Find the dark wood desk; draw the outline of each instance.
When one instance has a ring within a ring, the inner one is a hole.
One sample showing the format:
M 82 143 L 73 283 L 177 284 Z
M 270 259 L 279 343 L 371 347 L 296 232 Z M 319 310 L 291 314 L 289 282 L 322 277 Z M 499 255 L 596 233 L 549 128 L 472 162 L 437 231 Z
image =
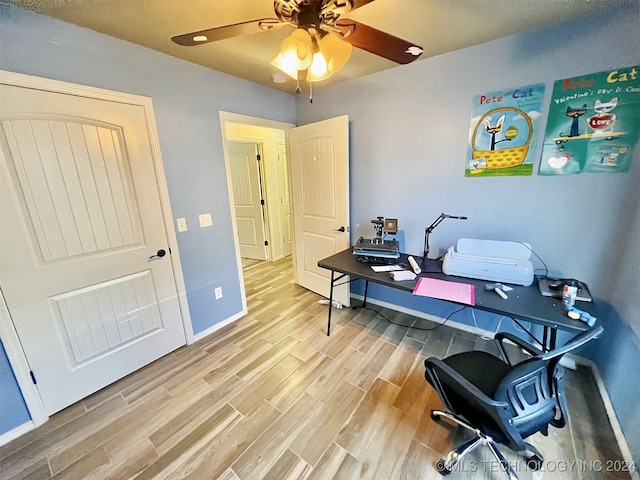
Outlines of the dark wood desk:
M 426 277 L 475 285 L 475 305 L 470 307 L 544 326 L 542 346 L 546 350 L 554 348 L 558 330 L 579 332 L 589 328 L 585 322 L 569 318 L 560 299 L 542 296 L 539 291 L 536 280 L 531 286 L 508 285 L 514 290 L 507 292 L 508 299 L 503 299 L 492 290 L 485 290 L 485 284 L 494 282 L 447 275 L 440 272 L 436 273 L 422 272 L 418 277 Z M 387 272 L 376 273 L 372 270 L 371 265 L 357 261 L 350 248 L 319 261 L 318 266 L 331 271 L 330 297 L 328 318 L 327 335 L 330 335 L 333 288 L 337 282 L 349 276 L 351 281 L 361 279 L 366 282 L 363 306 L 366 306 L 368 283 L 371 282 L 409 292 L 413 291 L 418 279 L 411 281 L 394 281 Z M 597 308 L 594 302 L 577 302 L 576 307 L 598 318 Z M 402 254 L 395 263 L 408 264 L 408 254 Z M 420 266 L 420 257 L 416 257 L 416 260 Z

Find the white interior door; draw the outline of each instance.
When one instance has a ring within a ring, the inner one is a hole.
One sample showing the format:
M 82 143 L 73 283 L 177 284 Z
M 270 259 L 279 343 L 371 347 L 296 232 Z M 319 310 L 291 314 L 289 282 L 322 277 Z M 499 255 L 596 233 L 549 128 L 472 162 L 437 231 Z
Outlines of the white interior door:
M 186 343 L 154 168 L 151 140 L 156 134 L 149 129 L 143 105 L 90 98 L 90 94 L 70 94 L 2 84 L 0 88 L 1 105 L 0 118 L 0 286 L 47 413 L 52 414 Z M 153 257 L 161 248 L 167 255 Z
M 297 280 L 300 285 L 328 298 L 330 287 L 330 272 L 317 266 L 319 260 L 349 247 L 349 167 L 348 144 L 348 116 L 342 116 L 335 118 L 294 128 L 289 131 L 289 139 L 291 162 L 291 177 L 294 219 L 295 265 Z M 350 304 L 349 287 L 346 283 L 334 289 L 334 300 L 346 306 Z
M 278 217 L 281 236 L 282 234 L 282 256 L 290 256 L 292 252 L 292 224 L 289 179 L 288 167 L 286 155 L 286 144 L 276 144 L 276 156 L 278 179 L 278 199 L 279 213 Z
M 237 230 L 241 257 L 262 260 L 267 260 L 265 240 L 264 209 L 264 202 L 261 187 L 258 145 L 251 143 L 228 142 L 229 160 L 231 174 Z

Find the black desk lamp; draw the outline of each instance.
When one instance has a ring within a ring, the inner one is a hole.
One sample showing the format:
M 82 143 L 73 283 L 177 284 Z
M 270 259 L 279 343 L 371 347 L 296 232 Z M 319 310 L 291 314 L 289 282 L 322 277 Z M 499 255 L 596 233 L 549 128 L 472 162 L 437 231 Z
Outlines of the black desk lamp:
M 455 216 L 443 213 L 441 213 L 439 217 L 429 226 L 425 230 L 425 237 L 422 261 L 422 269 L 427 272 L 440 272 L 441 268 L 438 261 L 439 259 L 428 259 L 429 249 L 429 236 L 444 219 L 457 219 L 466 220 L 467 216 Z

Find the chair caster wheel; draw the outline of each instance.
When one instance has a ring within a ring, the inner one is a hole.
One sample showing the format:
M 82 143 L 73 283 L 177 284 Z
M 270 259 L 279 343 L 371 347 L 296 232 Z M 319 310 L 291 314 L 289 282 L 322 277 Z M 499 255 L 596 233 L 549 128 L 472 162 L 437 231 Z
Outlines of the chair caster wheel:
M 436 462 L 435 467 L 438 472 L 442 475 L 444 476 L 449 475 L 452 471 L 448 468 L 447 467 L 445 462 L 442 458 Z
M 436 411 L 435 410 L 431 410 L 430 415 L 432 420 L 438 420 L 440 419 L 440 415 L 436 413 Z
M 529 457 L 527 459 L 526 463 L 528 468 L 532 470 L 537 471 L 541 469 L 543 467 L 544 461 L 542 457 L 534 453 Z

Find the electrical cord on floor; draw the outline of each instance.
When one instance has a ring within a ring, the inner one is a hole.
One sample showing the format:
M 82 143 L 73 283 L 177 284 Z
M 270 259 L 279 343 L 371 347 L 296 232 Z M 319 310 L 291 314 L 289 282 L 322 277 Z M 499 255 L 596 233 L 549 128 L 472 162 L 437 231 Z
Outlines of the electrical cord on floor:
M 432 328 L 420 327 L 413 324 L 409 325 L 405 325 L 394 321 L 390 319 L 380 312 L 380 311 L 370 307 L 361 305 L 352 307 L 353 309 L 358 308 L 363 308 L 374 312 L 385 320 L 389 323 L 394 325 L 401 326 L 407 328 L 412 328 L 417 330 L 428 331 L 433 331 L 437 329 L 446 324 L 449 319 L 455 314 L 469 307 L 467 306 L 463 306 L 455 310 L 447 315 L 442 323 L 438 324 Z

